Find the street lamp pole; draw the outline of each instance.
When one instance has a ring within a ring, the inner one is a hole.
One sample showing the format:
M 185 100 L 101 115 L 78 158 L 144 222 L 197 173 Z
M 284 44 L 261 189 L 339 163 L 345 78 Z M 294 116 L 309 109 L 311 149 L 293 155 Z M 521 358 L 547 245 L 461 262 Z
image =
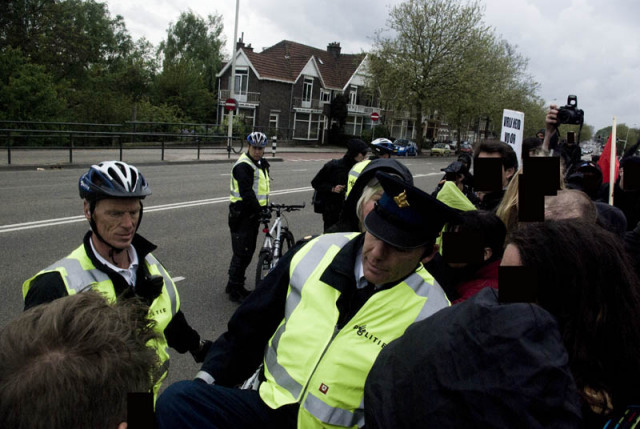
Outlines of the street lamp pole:
M 236 12 L 235 17 L 234 36 L 232 44 L 231 74 L 230 90 L 230 94 L 229 98 L 234 99 L 235 75 L 236 53 L 237 33 L 238 27 L 239 5 L 239 0 L 236 0 Z M 230 108 L 228 115 L 228 130 L 227 147 L 228 157 L 230 157 L 232 136 L 233 128 L 233 124 L 234 110 Z M 238 108 L 236 103 L 236 109 Z

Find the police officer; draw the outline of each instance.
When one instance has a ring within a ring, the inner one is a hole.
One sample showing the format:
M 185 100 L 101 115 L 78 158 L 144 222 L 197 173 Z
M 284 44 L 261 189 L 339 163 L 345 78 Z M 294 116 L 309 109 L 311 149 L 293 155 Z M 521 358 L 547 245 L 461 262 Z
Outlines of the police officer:
M 180 382 L 168 387 L 158 400 L 156 414 L 160 428 L 189 427 L 276 427 L 281 428 L 360 427 L 364 425 L 363 395 L 365 379 L 379 352 L 389 343 L 403 334 L 407 327 L 449 305 L 444 292 L 422 265 L 421 260 L 430 258 L 437 250 L 435 239 L 445 223 L 456 215 L 453 210 L 420 190 L 386 173 L 377 172 L 385 193 L 365 219 L 366 232 L 325 234 L 299 245 L 286 254 L 236 312 L 228 324 L 229 328 L 213 345 L 196 380 Z M 258 374 L 259 386 L 256 391 L 233 388 L 255 372 L 262 361 L 264 367 Z
M 169 366 L 168 346 L 182 353 L 190 351 L 197 362 L 202 361 L 211 342 L 201 340 L 197 332 L 190 327 L 180 309 L 180 302 L 177 289 L 170 275 L 159 261 L 151 253 L 157 247 L 136 233 L 143 215 L 142 200 L 151 193 L 148 183 L 136 167 L 120 161 L 106 161 L 92 166 L 79 179 L 79 192 L 84 201 L 84 214 L 91 228 L 85 236 L 82 244 L 66 257 L 54 263 L 23 283 L 22 291 L 26 310 L 39 304 L 52 301 L 61 297 L 78 293 L 90 288 L 103 294 L 109 301 L 138 297 L 144 300 L 149 307 L 149 317 L 155 321 L 155 329 L 158 335 L 153 344 L 164 368 L 165 376 Z M 154 388 L 156 392 L 160 385 L 159 381 Z
M 348 186 L 349 175 L 352 168 L 358 163 L 364 160 L 370 149 L 366 143 L 359 139 L 350 139 L 347 144 L 347 151 L 343 157 L 339 159 L 334 159 L 326 163 L 311 182 L 312 187 L 317 191 L 319 198 L 323 203 L 323 209 L 322 214 L 324 227 L 323 231 L 326 232 L 338 221 L 346 197 L 345 196 Z M 353 180 L 355 183 L 357 176 Z
M 248 151 L 242 154 L 232 168 L 229 213 L 228 223 L 230 228 L 233 254 L 228 271 L 229 279 L 225 290 L 231 301 L 242 302 L 250 292 L 244 287 L 245 279 L 245 271 L 251 260 L 256 247 L 256 242 L 259 229 L 260 214 L 267 205 L 270 189 L 269 164 L 263 157 L 264 151 L 267 144 L 267 136 L 260 132 L 253 132 L 246 138 L 249 144 Z

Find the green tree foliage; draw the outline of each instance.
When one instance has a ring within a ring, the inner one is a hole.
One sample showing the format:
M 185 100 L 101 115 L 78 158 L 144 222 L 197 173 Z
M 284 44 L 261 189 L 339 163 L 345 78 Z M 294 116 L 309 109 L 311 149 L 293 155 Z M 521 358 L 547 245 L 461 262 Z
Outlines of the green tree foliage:
M 457 0 L 409 0 L 392 8 L 389 17 L 387 29 L 376 32 L 374 51 L 370 57 L 371 85 L 380 88 L 382 100 L 398 111 L 411 111 L 416 118 L 417 139 L 421 148 L 423 113 L 447 121 L 451 129 L 457 130 L 463 141 L 466 137 L 466 131 L 474 126 L 477 132 L 488 125 L 499 133 L 503 109 L 507 108 L 525 112 L 525 135 L 535 135 L 535 130 L 544 126 L 544 110 L 542 101 L 535 95 L 539 85 L 526 74 L 527 60 L 517 53 L 515 47 L 500 39 L 482 21 L 484 12 L 478 1 L 461 2 Z
M 19 49 L 7 48 L 0 56 L 0 119 L 9 120 L 34 121 L 49 121 L 60 117 L 64 107 L 58 98 L 58 92 L 55 86 L 53 77 L 46 71 L 44 66 L 30 63 L 22 54 Z
M 164 56 L 164 69 L 170 68 L 184 62 L 190 63 L 195 70 L 201 75 L 208 91 L 213 92 L 215 88 L 215 76 L 221 68 L 222 62 L 222 55 L 221 50 L 226 40 L 222 37 L 223 30 L 222 15 L 211 15 L 205 20 L 190 10 L 186 12 L 182 12 L 176 24 L 171 24 L 167 32 L 167 39 L 160 44 L 159 50 Z
M 202 75 L 194 65 L 185 61 L 176 64 L 166 65 L 162 73 L 157 76 L 154 89 L 153 99 L 155 104 L 164 103 L 176 107 L 182 111 L 186 120 L 190 121 L 210 123 L 214 121 L 215 109 L 215 94 L 207 90 Z
M 390 100 L 395 107 L 401 110 L 415 110 L 418 135 L 418 146 L 422 147 L 422 113 L 428 108 L 436 108 L 443 98 L 453 96 L 452 92 L 464 77 L 464 71 L 469 66 L 468 62 L 473 60 L 476 40 L 486 38 L 490 30 L 481 23 L 482 10 L 478 2 L 462 3 L 456 0 L 409 0 L 391 8 L 387 24 L 392 36 L 388 36 L 381 30 L 376 33 L 370 64 L 374 85 L 380 87 L 383 98 Z
M 150 120 L 154 118 L 176 121 L 187 117 L 213 119 L 202 112 L 209 112 L 214 104 L 212 100 L 213 77 L 220 67 L 221 17 L 210 17 L 205 34 L 207 43 L 197 43 L 201 32 L 190 18 L 185 20 L 188 25 L 175 25 L 176 34 L 165 58 L 165 64 L 169 70 L 161 79 L 156 80 L 159 69 L 158 49 L 144 39 L 133 41 L 126 28 L 122 16 L 111 17 L 106 3 L 92 0 L 7 0 L 0 3 L 0 117 L 17 120 L 68 121 L 110 123 L 120 123 L 130 120 Z M 168 83 L 169 78 L 183 78 L 181 82 Z M 191 65 L 186 68 L 178 58 Z

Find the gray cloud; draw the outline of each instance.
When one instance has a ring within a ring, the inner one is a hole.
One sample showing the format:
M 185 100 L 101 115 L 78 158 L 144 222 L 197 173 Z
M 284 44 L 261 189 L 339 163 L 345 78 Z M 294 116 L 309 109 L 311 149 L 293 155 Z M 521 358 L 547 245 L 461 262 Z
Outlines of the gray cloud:
M 640 12 L 640 2 L 633 0 L 573 0 L 564 2 L 556 0 L 485 0 L 485 21 L 502 37 L 517 46 L 518 52 L 529 59 L 529 72 L 540 85 L 540 96 L 548 103 L 565 104 L 567 94 L 577 94 L 580 108 L 584 109 L 586 121 L 597 129 L 610 125 L 614 114 L 619 123 L 640 124 L 640 31 L 636 22 Z M 353 53 L 371 50 L 374 32 L 386 26 L 389 8 L 401 0 L 327 0 L 321 1 L 299 0 L 240 0 L 239 35 L 244 32 L 244 41 L 251 44 L 257 51 L 286 39 L 321 48 L 334 41 L 340 42 L 344 52 Z M 203 17 L 217 13 L 223 16 L 228 53 L 231 49 L 235 15 L 235 1 L 216 2 L 193 0 L 187 3 L 175 0 L 148 0 L 142 3 L 133 3 L 128 0 L 108 0 L 111 13 L 123 15 L 129 30 L 135 38 L 144 36 L 156 45 L 166 36 L 166 30 L 170 22 L 175 22 L 180 12 L 189 8 Z

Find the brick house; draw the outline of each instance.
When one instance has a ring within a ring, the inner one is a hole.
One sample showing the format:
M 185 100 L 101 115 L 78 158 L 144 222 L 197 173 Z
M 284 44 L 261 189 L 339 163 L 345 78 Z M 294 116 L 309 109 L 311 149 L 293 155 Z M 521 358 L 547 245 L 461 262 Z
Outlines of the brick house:
M 375 111 L 382 116 L 377 97 L 370 94 L 366 87 L 366 54 L 342 54 L 340 44 L 336 42 L 328 44 L 326 51 L 290 41 L 284 40 L 258 53 L 240 40 L 236 46 L 236 57 L 234 96 L 238 103 L 237 113 L 249 128 L 298 142 L 320 143 L 327 142 L 327 133 L 330 128 L 331 101 L 339 94 L 343 94 L 347 100 L 348 113 L 344 133 L 361 136 L 363 130 L 372 128 L 371 113 Z M 231 65 L 229 61 L 218 74 L 218 118 L 225 114 L 224 103 L 230 97 Z

